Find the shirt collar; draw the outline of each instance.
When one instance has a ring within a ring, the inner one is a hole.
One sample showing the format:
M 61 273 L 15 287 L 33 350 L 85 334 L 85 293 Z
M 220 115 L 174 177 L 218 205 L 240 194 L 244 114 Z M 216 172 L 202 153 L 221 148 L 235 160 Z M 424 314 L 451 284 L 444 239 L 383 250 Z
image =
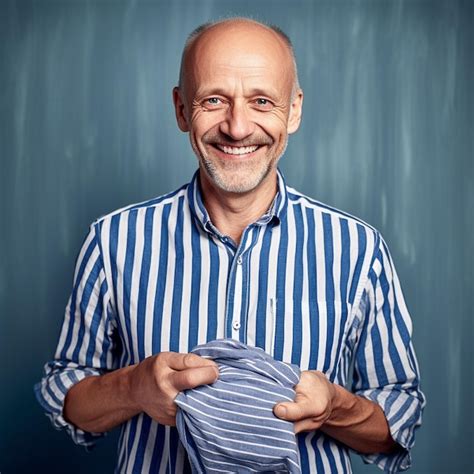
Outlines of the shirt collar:
M 259 218 L 255 223 L 257 225 L 264 225 L 268 224 L 279 225 L 286 214 L 288 202 L 287 189 L 284 177 L 279 168 L 277 171 L 277 179 L 278 189 L 272 204 L 266 213 Z M 206 231 L 216 233 L 217 230 L 211 221 L 203 202 L 199 178 L 199 170 L 197 170 L 188 186 L 187 194 L 190 210 L 197 220 Z

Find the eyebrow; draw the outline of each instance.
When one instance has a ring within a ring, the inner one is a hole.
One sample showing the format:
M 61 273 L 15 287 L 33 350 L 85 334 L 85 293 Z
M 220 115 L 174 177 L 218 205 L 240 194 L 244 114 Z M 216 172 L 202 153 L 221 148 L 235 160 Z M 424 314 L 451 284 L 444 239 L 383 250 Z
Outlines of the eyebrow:
M 250 95 L 253 96 L 258 96 L 260 95 L 265 96 L 276 97 L 277 95 L 276 91 L 270 88 L 270 89 L 253 88 L 253 89 L 250 90 Z
M 265 89 L 256 87 L 258 88 L 253 88 L 246 92 L 245 96 L 251 96 L 249 97 L 258 96 L 272 97 L 274 98 L 279 96 L 274 89 Z M 201 91 L 198 91 L 198 96 L 205 96 L 216 95 L 227 96 L 228 92 L 224 89 L 220 87 L 215 87 L 213 88 L 206 88 Z

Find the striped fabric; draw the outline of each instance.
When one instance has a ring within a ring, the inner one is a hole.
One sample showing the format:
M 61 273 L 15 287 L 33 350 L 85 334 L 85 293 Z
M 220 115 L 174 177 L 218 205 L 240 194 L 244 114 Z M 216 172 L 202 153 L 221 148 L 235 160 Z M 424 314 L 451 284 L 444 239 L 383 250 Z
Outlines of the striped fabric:
M 76 382 L 91 374 L 99 374 L 138 362 L 160 351 L 188 352 L 197 345 L 219 338 L 232 338 L 263 349 L 275 359 L 296 364 L 302 369 L 317 369 L 325 372 L 330 380 L 378 403 L 385 412 L 393 438 L 404 448 L 392 454 L 364 456 L 365 460 L 392 472 L 410 466 L 409 449 L 413 445 L 415 429 L 420 423 L 424 398 L 419 389 L 418 368 L 411 342 L 411 322 L 393 264 L 386 245 L 378 232 L 363 222 L 308 198 L 286 186 L 282 176 L 278 176 L 279 191 L 270 210 L 256 222 L 245 229 L 238 247 L 213 226 L 203 205 L 197 173 L 191 183 L 171 194 L 119 210 L 93 222 L 78 256 L 71 296 L 67 306 L 55 358 L 47 364 L 45 376 L 36 387 L 37 398 L 56 426 L 66 428 L 77 443 L 91 445 L 97 437 L 67 424 L 61 414 L 66 391 Z M 122 425 L 116 473 L 179 473 L 187 470 L 186 457 L 175 428 L 161 426 L 142 413 Z M 320 431 L 298 435 L 302 472 L 337 473 L 351 472 L 349 450 Z
M 194 474 L 244 472 L 301 473 L 297 444 L 293 423 L 279 419 L 273 413 L 273 408 L 278 402 L 295 400 L 294 386 L 299 382 L 300 371 L 297 366 L 276 361 L 260 348 L 253 348 L 232 339 L 222 339 L 198 346 L 192 352 L 215 361 L 219 368 L 219 378 L 214 384 L 202 386 L 180 393 L 176 399 L 178 407 L 177 426 L 181 440 L 188 454 Z

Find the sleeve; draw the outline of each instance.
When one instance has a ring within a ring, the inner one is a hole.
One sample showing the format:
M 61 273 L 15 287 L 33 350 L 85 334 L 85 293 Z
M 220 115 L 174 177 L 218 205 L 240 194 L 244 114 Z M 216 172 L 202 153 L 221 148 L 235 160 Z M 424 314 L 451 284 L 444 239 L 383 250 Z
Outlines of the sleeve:
M 97 234 L 100 224 L 93 224 L 84 242 L 77 258 L 74 275 L 73 288 L 66 309 L 59 340 L 54 359 L 45 365 L 43 378 L 34 388 L 36 398 L 57 429 L 66 429 L 75 443 L 91 448 L 97 438 L 104 436 L 104 433 L 90 433 L 82 431 L 66 421 L 63 416 L 63 405 L 67 392 L 74 384 L 91 375 L 99 375 L 116 368 L 117 364 L 113 356 L 116 325 L 110 292 L 105 275 L 104 267 Z
M 415 431 L 421 424 L 422 411 L 425 405 L 425 398 L 419 387 L 419 370 L 411 339 L 412 325 L 395 269 L 387 247 L 382 238 L 378 236 L 374 257 L 359 307 L 360 322 L 357 348 L 355 352 L 353 386 L 353 392 L 378 404 L 385 414 L 393 438 L 401 448 L 390 454 L 378 454 L 362 455 L 364 462 L 376 464 L 379 468 L 391 473 L 408 469 L 411 464 L 410 450 L 414 444 Z

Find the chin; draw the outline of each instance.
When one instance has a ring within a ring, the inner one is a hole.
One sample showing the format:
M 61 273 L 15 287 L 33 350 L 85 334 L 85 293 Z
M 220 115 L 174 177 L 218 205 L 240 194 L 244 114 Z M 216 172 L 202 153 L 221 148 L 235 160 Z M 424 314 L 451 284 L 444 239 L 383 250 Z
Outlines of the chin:
M 210 178 L 216 187 L 224 191 L 231 193 L 237 193 L 241 194 L 250 192 L 254 190 L 261 183 L 262 179 L 255 179 L 255 178 L 251 180 L 247 179 L 235 179 L 235 177 L 226 177 L 211 175 Z
M 250 192 L 256 189 L 265 179 L 271 172 L 272 167 L 265 167 L 265 169 L 251 170 L 248 169 L 244 170 L 227 170 L 217 169 L 214 164 L 204 160 L 203 164 L 207 175 L 211 182 L 219 189 L 226 192 L 241 194 Z
M 214 181 L 215 184 L 222 190 L 229 193 L 242 194 L 248 193 L 252 191 L 257 187 L 259 183 L 237 182 L 227 183 L 229 182 L 218 182 Z

